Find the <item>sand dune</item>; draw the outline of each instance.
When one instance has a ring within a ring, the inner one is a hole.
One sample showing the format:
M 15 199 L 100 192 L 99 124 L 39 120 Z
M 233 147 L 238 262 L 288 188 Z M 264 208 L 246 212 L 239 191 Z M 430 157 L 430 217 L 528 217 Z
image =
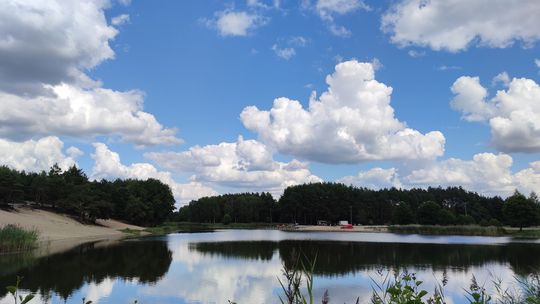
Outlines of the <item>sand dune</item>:
M 112 220 L 98 220 L 98 225 L 84 225 L 69 217 L 64 215 L 42 210 L 21 207 L 12 212 L 0 210 L 0 226 L 11 224 L 16 224 L 25 228 L 34 228 L 38 230 L 41 243 L 42 242 L 57 241 L 73 239 L 89 240 L 114 238 L 119 238 L 124 235 L 120 230 L 127 228 L 134 230 L 141 230 L 144 228 L 126 224 Z

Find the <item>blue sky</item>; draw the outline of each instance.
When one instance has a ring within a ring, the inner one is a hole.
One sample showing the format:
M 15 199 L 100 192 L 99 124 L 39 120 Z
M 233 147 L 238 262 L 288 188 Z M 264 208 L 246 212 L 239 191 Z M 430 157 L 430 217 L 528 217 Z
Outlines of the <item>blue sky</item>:
M 179 204 L 204 195 L 244 191 L 269 191 L 278 196 L 287 185 L 318 181 L 336 181 L 370 187 L 416 187 L 460 185 L 485 194 L 509 195 L 515 188 L 525 192 L 540 190 L 540 86 L 540 46 L 539 2 L 522 0 L 519 6 L 509 0 L 447 1 L 398 0 L 394 1 L 329 0 L 295 1 L 160 1 L 75 1 L 68 6 L 52 0 L 39 2 L 11 1 L 1 4 L 0 17 L 11 22 L 0 23 L 0 122 L 0 155 L 7 166 L 33 171 L 44 170 L 56 161 L 65 167 L 76 162 L 92 178 L 158 178 L 171 185 Z

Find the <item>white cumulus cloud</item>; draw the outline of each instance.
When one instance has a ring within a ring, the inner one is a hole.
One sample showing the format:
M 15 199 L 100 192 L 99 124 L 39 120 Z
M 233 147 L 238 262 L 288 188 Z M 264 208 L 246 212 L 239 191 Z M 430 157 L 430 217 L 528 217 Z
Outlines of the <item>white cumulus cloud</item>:
M 330 88 L 317 99 L 313 95 L 306 110 L 300 102 L 283 97 L 275 100 L 272 109 L 268 111 L 260 110 L 254 106 L 246 107 L 241 114 L 241 119 L 245 127 L 258 134 L 261 141 L 283 153 L 310 160 L 327 163 L 353 163 L 370 160 L 403 159 L 432 159 L 442 155 L 444 151 L 445 138 L 441 132 L 435 131 L 424 134 L 408 127 L 394 116 L 394 111 L 390 104 L 392 89 L 374 78 L 374 67 L 372 63 L 361 63 L 354 60 L 337 64 L 334 73 L 326 77 L 326 81 Z
M 540 151 L 540 87 L 534 80 L 523 78 L 513 78 L 508 84 L 507 90 L 498 90 L 494 97 L 489 98 L 487 89 L 482 86 L 478 77 L 463 76 L 457 79 L 451 88 L 455 96 L 451 102 L 451 106 L 462 113 L 465 120 L 470 121 L 488 121 L 491 129 L 492 141 L 496 148 L 505 152 L 526 152 L 531 153 Z
M 22 94 L 38 94 L 44 91 L 43 84 L 49 84 L 54 85 L 63 82 L 75 82 L 84 77 L 83 71 L 95 67 L 105 60 L 114 58 L 114 52 L 108 42 L 117 35 L 118 31 L 113 27 L 107 24 L 104 11 L 108 1 L 62 1 L 58 0 L 40 1 L 13 0 L 13 1 L 0 1 L 0 90 Z
M 35 140 L 30 140 L 19 142 L 2 139 L 0 137 L 0 165 L 6 165 L 14 169 L 34 172 L 38 172 L 43 170 L 48 171 L 54 164 L 58 164 L 64 170 L 75 164 L 75 158 L 82 153 L 77 147 L 69 147 L 64 153 L 64 144 L 58 137 L 50 136 Z
M 177 203 L 184 204 L 191 200 L 206 196 L 218 194 L 213 189 L 197 182 L 181 183 L 177 183 L 173 178 L 170 172 L 160 171 L 156 169 L 153 165 L 146 163 L 136 163 L 128 165 L 122 164 L 118 153 L 111 151 L 104 143 L 94 143 L 95 151 L 92 157 L 94 160 L 94 165 L 91 172 L 91 179 L 102 179 L 131 178 L 144 180 L 150 178 L 156 179 L 170 186 Z
M 69 136 L 86 138 L 99 135 L 120 137 L 124 142 L 130 142 L 142 147 L 152 145 L 181 143 L 180 139 L 176 137 L 176 130 L 165 128 L 150 114 L 143 111 L 143 93 L 135 90 L 122 92 L 104 88 L 102 83 L 93 80 L 85 74 L 87 70 L 94 68 L 104 61 L 115 57 L 115 53 L 109 44 L 119 32 L 106 22 L 105 11 L 110 5 L 109 1 L 62 1 L 58 0 L 40 1 L 13 0 L 0 2 L 0 137 L 19 140 L 26 140 L 39 136 Z M 121 15 L 112 19 L 112 23 L 118 25 L 128 20 L 129 15 Z
M 372 188 L 387 188 L 391 187 L 404 188 L 438 186 L 446 187 L 453 186 L 461 186 L 465 189 L 478 192 L 485 195 L 497 195 L 505 197 L 512 194 L 515 188 L 524 193 L 536 192 L 540 191 L 540 161 L 530 163 L 528 167 L 513 174 L 511 167 L 513 160 L 511 156 L 506 154 L 481 153 L 473 156 L 472 160 L 465 160 L 454 158 L 441 161 L 436 161 L 426 164 L 421 168 L 410 170 L 401 170 L 394 168 L 385 169 L 377 168 L 361 172 L 356 176 L 346 176 L 337 181 L 349 184 Z
M 386 32 L 391 34 L 391 41 L 400 46 L 406 46 L 413 45 L 429 47 L 434 50 L 447 50 L 453 52 L 463 50 L 472 45 L 499 48 L 511 46 L 517 41 L 522 42 L 524 46 L 530 46 L 540 38 L 540 9 L 540 2 L 536 0 L 523 0 L 518 2 L 505 0 L 400 0 L 394 4 L 382 18 L 382 29 Z
M 307 164 L 294 160 L 287 162 L 279 162 L 274 160 L 271 152 L 267 146 L 255 140 L 245 140 L 240 136 L 237 142 L 229 143 L 225 142 L 215 145 L 195 146 L 186 151 L 174 152 L 146 153 L 145 156 L 155 162 L 161 167 L 174 172 L 184 172 L 193 173 L 192 179 L 199 182 L 216 184 L 216 185 L 248 191 L 267 191 L 279 196 L 286 187 L 297 184 L 322 181 L 321 179 L 310 173 Z
M 123 141 L 134 143 L 139 146 L 146 146 L 162 144 L 176 144 L 182 141 L 176 137 L 176 130 L 164 128 L 151 114 L 143 111 L 143 94 L 138 91 L 121 92 L 97 87 L 85 89 L 67 83 L 48 87 L 51 92 L 51 96 L 26 97 L 0 92 L 0 137 L 19 139 L 31 138 L 37 134 L 42 135 L 65 135 L 77 137 L 90 137 L 98 135 L 119 135 Z
M 336 181 L 342 183 L 349 185 L 356 185 L 361 187 L 365 187 L 370 189 L 393 188 L 391 187 L 399 188 L 403 187 L 399 178 L 398 172 L 396 168 L 382 169 L 384 168 L 373 168 L 367 171 L 363 171 L 359 172 L 357 176 L 346 176 Z

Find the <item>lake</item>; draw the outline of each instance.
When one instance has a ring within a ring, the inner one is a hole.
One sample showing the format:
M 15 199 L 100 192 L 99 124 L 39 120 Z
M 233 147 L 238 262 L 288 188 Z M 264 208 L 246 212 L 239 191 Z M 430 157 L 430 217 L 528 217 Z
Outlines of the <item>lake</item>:
M 299 255 L 313 261 L 316 256 L 314 291 L 318 303 L 327 289 L 332 303 L 355 303 L 357 296 L 364 300 L 360 303 L 369 303 L 373 282 L 380 282 L 386 274 L 396 269 L 406 269 L 425 281 L 423 287 L 431 293 L 436 283 L 445 277 L 449 280 L 445 288 L 446 303 L 465 303 L 464 295 L 473 275 L 489 289 L 494 279 L 501 278 L 508 285 L 515 276 L 524 276 L 540 268 L 540 241 L 518 241 L 502 237 L 430 236 L 392 234 L 388 233 L 301 232 L 286 232 L 275 230 L 221 230 L 215 232 L 181 233 L 124 241 L 110 244 L 94 243 L 85 244 L 65 252 L 35 259 L 29 254 L 0 256 L 0 303 L 13 303 L 2 287 L 14 284 L 16 276 L 24 277 L 22 284 L 24 290 L 38 292 L 38 296 L 30 303 L 80 303 L 83 297 L 96 303 L 153 303 L 225 303 L 229 300 L 242 304 L 265 303 L 278 303 L 281 290 L 278 280 L 284 267 L 293 267 Z

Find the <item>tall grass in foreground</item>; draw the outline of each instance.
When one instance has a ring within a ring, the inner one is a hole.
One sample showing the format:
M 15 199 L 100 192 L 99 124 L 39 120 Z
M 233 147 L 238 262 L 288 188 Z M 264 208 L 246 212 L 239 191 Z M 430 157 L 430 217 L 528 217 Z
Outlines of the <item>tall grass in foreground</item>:
M 445 298 L 444 289 L 448 282 L 446 275 L 436 285 L 434 292 L 430 293 L 422 287 L 423 281 L 419 280 L 414 273 L 396 270 L 392 276 L 390 272 L 384 274 L 381 269 L 380 273 L 382 280 L 371 279 L 373 291 L 370 300 L 371 304 L 444 304 L 448 303 Z M 463 296 L 469 304 L 540 304 L 540 272 L 524 277 L 515 277 L 516 285 L 504 289 L 502 279 L 493 280 L 495 290 L 494 294 L 489 294 L 484 286 L 479 285 L 474 275 L 468 290 L 463 290 Z M 278 279 L 281 286 L 283 296 L 278 297 L 282 304 L 312 304 L 316 302 L 323 304 L 330 304 L 330 296 L 327 289 L 320 300 L 314 299 L 313 294 L 314 278 L 313 274 L 314 263 L 306 267 L 301 263 L 299 268 L 295 267 L 287 269 L 284 265 L 282 272 L 285 280 Z M 304 279 L 306 287 L 307 294 L 302 293 L 301 288 Z M 358 297 L 350 302 L 359 304 L 362 299 Z M 363 299 L 363 304 L 368 299 Z
M 16 225 L 10 224 L 0 228 L 0 253 L 22 251 L 31 249 L 35 247 L 37 243 L 38 237 L 38 233 L 36 229 L 28 230 Z

